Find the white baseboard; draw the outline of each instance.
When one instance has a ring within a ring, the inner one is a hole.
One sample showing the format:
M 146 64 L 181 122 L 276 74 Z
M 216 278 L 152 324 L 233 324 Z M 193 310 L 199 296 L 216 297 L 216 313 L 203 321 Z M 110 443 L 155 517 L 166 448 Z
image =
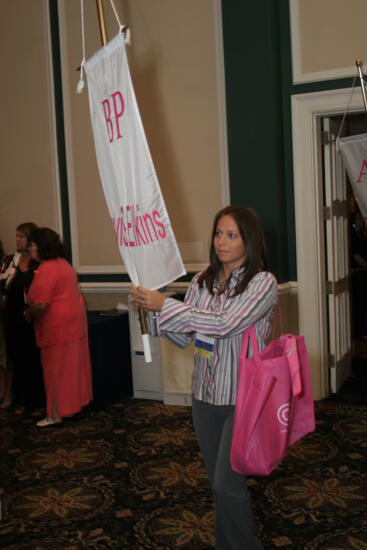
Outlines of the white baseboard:
M 134 390 L 134 398 L 141 399 L 158 400 L 162 401 L 162 393 L 158 392 L 150 391 L 138 390 Z
M 169 405 L 190 406 L 191 406 L 192 402 L 192 399 L 190 394 L 180 394 L 168 393 L 164 393 L 163 398 L 164 404 Z

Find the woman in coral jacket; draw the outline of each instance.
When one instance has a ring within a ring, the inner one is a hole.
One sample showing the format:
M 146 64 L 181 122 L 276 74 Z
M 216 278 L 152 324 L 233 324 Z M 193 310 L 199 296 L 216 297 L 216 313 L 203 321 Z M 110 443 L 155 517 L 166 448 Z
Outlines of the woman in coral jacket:
M 48 227 L 36 229 L 32 234 L 29 250 L 32 257 L 40 262 L 28 293 L 28 308 L 24 314 L 29 321 L 34 320 L 37 343 L 41 350 L 41 359 L 44 376 L 47 401 L 47 417 L 37 422 L 37 426 L 42 427 L 59 424 L 64 416 L 70 416 L 78 412 L 92 400 L 91 371 L 88 341 L 88 331 L 85 305 L 78 286 L 77 273 L 65 258 L 65 247 L 60 240 L 59 235 Z

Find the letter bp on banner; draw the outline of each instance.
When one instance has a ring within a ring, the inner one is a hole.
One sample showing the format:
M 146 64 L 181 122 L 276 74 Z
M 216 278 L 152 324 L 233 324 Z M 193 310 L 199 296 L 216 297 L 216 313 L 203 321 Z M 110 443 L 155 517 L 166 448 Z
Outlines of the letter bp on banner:
M 107 204 L 120 252 L 131 280 L 150 289 L 157 289 L 186 273 L 171 226 L 147 142 L 137 104 L 129 70 L 123 34 L 119 33 L 107 44 L 93 55 L 85 64 L 87 77 L 91 117 L 98 167 Z
M 360 134 L 341 138 L 339 138 L 339 145 L 342 155 L 344 164 L 348 174 L 355 198 L 361 212 L 363 218 L 367 219 L 367 134 Z

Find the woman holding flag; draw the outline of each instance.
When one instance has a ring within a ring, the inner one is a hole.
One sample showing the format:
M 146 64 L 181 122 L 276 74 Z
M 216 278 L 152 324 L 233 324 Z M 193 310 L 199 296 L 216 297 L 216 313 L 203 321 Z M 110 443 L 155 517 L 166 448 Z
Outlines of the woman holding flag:
M 183 302 L 165 296 L 159 292 L 132 285 L 131 300 L 134 307 L 156 312 L 161 335 L 184 348 L 194 339 L 194 369 L 192 381 L 192 408 L 194 425 L 212 489 L 215 507 L 215 532 L 217 549 L 237 550 L 262 548 L 262 544 L 252 532 L 251 498 L 247 486 L 246 477 L 235 472 L 231 468 L 230 457 L 232 430 L 236 397 L 238 368 L 243 331 L 254 324 L 260 351 L 264 347 L 266 339 L 270 332 L 273 314 L 278 301 L 277 281 L 273 275 L 266 270 L 265 245 L 261 223 L 256 213 L 250 208 L 229 206 L 218 212 L 214 220 L 210 248 L 210 263 L 206 270 L 194 276 Z

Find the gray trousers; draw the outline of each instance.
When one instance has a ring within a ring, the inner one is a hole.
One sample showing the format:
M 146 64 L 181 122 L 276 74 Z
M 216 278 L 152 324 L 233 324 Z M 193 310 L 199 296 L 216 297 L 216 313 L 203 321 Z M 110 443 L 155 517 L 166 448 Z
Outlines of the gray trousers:
M 193 421 L 199 444 L 204 460 L 213 494 L 215 513 L 215 524 L 216 550 L 258 550 L 263 548 L 262 544 L 252 532 L 252 521 L 251 498 L 248 490 L 246 477 L 233 471 L 230 462 L 230 455 L 234 410 L 234 406 L 217 406 L 204 403 L 193 398 L 192 403 Z

